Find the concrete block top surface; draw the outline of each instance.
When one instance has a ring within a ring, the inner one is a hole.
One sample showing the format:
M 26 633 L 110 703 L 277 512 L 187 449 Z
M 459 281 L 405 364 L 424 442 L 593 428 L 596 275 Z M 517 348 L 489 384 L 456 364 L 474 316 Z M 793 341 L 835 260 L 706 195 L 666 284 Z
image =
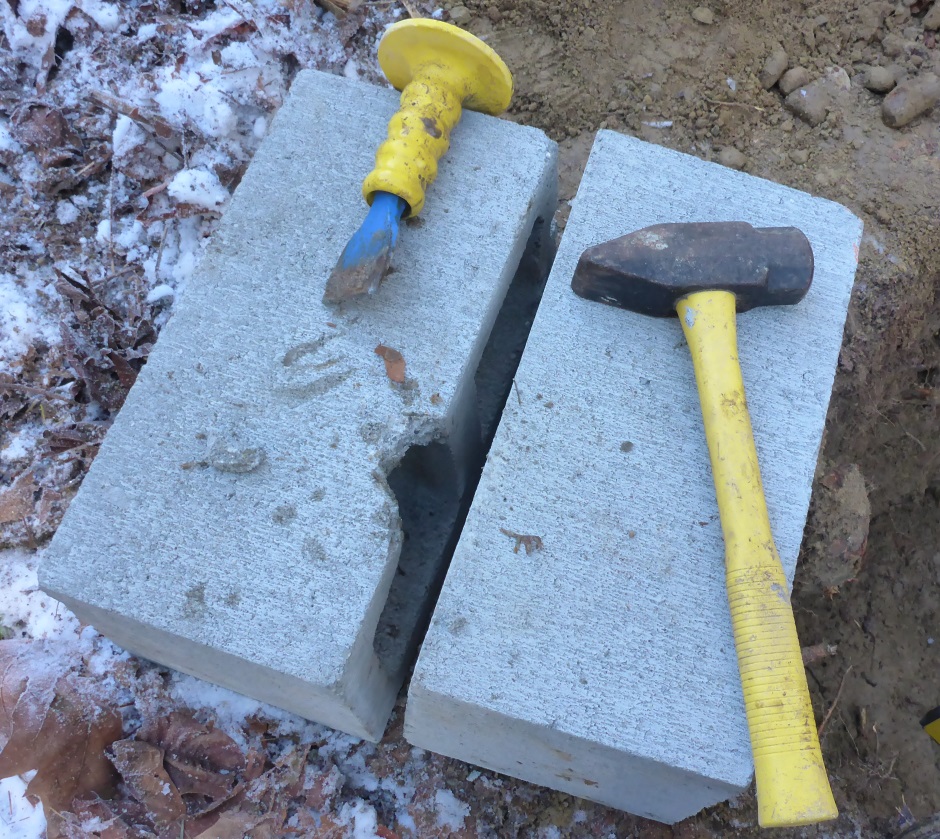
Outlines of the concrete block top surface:
M 723 540 L 690 354 L 677 319 L 656 319 L 580 299 L 569 285 L 583 249 L 653 224 L 689 221 L 746 221 L 756 226 L 798 226 L 812 242 L 816 265 L 813 286 L 800 305 L 756 310 L 738 316 L 740 355 L 772 523 L 782 561 L 792 584 L 856 266 L 862 223 L 844 207 L 780 185 L 618 134 L 602 130 L 594 146 L 478 490 L 413 677 L 411 691 L 484 710 L 503 721 L 515 720 L 638 757 L 640 766 L 666 765 L 737 788 L 747 785 L 753 767 L 725 588 Z M 444 711 L 436 722 L 415 717 L 408 723 L 417 744 L 432 747 L 431 726 L 447 727 Z M 507 753 L 499 768 L 507 772 L 527 757 Z
M 465 111 L 419 220 L 403 226 L 390 275 L 375 297 L 335 308 L 320 303 L 326 279 L 367 210 L 360 188 L 398 103 L 399 93 L 314 71 L 301 71 L 142 373 L 41 564 L 42 587 L 309 682 L 339 685 L 351 658 L 368 647 L 395 568 L 401 537 L 396 504 L 384 477 L 410 446 L 448 435 L 521 251 L 537 194 L 555 189 L 555 146 L 541 131 Z M 399 351 L 406 363 L 404 384 L 390 382 L 378 345 Z

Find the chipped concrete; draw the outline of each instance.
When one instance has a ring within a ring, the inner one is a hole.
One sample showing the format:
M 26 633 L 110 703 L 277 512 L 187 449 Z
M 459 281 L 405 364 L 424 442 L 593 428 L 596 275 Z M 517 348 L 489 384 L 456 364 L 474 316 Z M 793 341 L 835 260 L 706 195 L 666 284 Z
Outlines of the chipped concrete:
M 774 534 L 789 580 L 794 572 L 857 262 L 862 223 L 843 207 L 801 192 L 605 130 L 598 135 L 522 359 L 478 488 L 411 681 L 404 734 L 412 744 L 663 822 L 675 822 L 744 790 L 754 772 L 725 589 L 723 541 L 691 360 L 678 319 L 657 319 L 582 300 L 569 287 L 583 249 L 653 224 L 683 221 L 743 220 L 757 226 L 797 225 L 815 248 L 816 274 L 810 294 L 797 306 L 753 310 L 738 317 L 740 353 Z
M 391 274 L 374 298 L 328 309 L 320 301 L 327 276 L 366 211 L 359 189 L 398 102 L 398 93 L 307 70 L 300 73 L 196 271 L 40 565 L 40 585 L 117 643 L 146 657 L 366 739 L 379 738 L 414 652 L 414 629 L 430 591 L 420 590 L 397 613 L 392 631 L 409 640 L 383 659 L 375 635 L 395 574 L 404 535 L 388 475 L 412 447 L 436 442 L 450 459 L 458 498 L 482 452 L 473 375 L 537 217 L 551 217 L 555 206 L 555 145 L 539 131 L 468 111 L 460 121 L 420 220 L 404 225 Z M 408 367 L 404 384 L 391 382 L 375 349 L 381 344 L 401 352 Z

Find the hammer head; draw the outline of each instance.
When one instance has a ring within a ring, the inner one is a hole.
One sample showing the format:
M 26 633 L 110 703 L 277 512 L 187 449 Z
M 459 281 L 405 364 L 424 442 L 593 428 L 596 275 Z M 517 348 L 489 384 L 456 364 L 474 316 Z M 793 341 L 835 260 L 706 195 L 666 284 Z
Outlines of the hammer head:
M 795 304 L 805 296 L 811 284 L 814 268 L 813 252 L 807 237 L 795 227 L 755 228 L 745 222 L 708 222 L 655 225 L 589 248 L 582 253 L 572 281 L 572 288 L 581 297 L 653 316 L 675 316 L 677 301 L 694 292 L 708 290 L 725 290 L 736 294 L 737 311 L 745 311 L 759 306 Z

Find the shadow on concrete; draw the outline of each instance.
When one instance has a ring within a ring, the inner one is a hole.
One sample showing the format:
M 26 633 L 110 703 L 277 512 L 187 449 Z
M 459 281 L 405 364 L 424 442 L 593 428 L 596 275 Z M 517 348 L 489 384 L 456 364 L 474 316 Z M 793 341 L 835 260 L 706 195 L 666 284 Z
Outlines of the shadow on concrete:
M 540 301 L 555 252 L 556 244 L 546 221 L 540 218 L 535 224 L 519 266 L 497 316 L 474 376 L 476 391 L 474 424 L 479 428 L 480 444 L 473 447 L 472 463 L 459 463 L 447 439 L 411 447 L 386 480 L 397 499 L 403 532 L 403 543 L 396 574 L 376 630 L 374 646 L 379 661 L 390 676 L 400 679 L 410 671 L 427 628 L 463 526 L 506 400 L 512 397 L 513 379 Z

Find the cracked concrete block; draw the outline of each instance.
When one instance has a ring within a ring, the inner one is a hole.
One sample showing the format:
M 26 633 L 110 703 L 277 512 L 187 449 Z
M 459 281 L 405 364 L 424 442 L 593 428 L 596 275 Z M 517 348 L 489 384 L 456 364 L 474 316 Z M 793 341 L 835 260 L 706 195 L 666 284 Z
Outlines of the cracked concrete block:
M 481 479 L 410 684 L 405 737 L 417 746 L 664 822 L 673 823 L 745 790 L 754 771 L 725 589 L 723 541 L 691 360 L 677 319 L 655 319 L 582 300 L 569 287 L 583 249 L 652 224 L 687 221 L 743 220 L 758 226 L 797 225 L 808 235 L 816 256 L 815 281 L 799 306 L 758 309 L 738 316 L 740 353 L 772 523 L 782 560 L 792 583 L 856 267 L 862 224 L 842 206 L 761 179 L 605 130 L 597 137 L 536 318 Z
M 414 652 L 463 494 L 482 454 L 474 376 L 498 311 L 538 219 L 550 220 L 555 208 L 556 157 L 555 144 L 537 130 L 468 111 L 463 115 L 419 221 L 403 226 L 392 273 L 374 298 L 329 309 L 320 302 L 326 278 L 366 209 L 359 189 L 400 97 L 396 92 L 309 70 L 300 74 L 184 293 L 40 565 L 40 586 L 117 643 L 143 656 L 355 735 L 379 739 Z M 413 509 L 440 513 L 432 528 L 419 521 L 404 535 L 392 483 Z M 407 363 L 404 384 L 390 382 L 378 345 L 399 350 Z M 403 542 L 412 546 L 413 567 L 396 575 Z M 409 458 L 422 445 L 426 456 Z

